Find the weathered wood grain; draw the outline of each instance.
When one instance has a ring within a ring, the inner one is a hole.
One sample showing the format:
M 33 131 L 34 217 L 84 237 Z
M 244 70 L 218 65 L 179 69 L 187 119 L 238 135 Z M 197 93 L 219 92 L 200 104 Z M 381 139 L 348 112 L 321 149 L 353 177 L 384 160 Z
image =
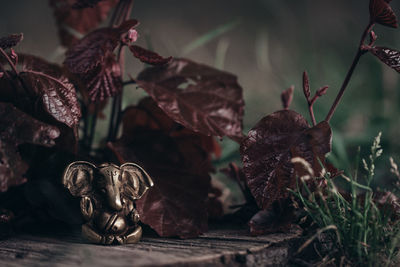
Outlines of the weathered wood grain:
M 144 237 L 139 244 L 116 246 L 105 246 L 88 244 L 80 237 L 79 233 L 71 234 L 60 234 L 49 236 L 43 236 L 23 235 L 0 241 L 0 266 L 283 266 L 287 262 L 291 246 L 297 239 L 300 233 L 296 230 L 286 234 L 275 234 L 259 237 L 250 237 L 246 231 L 232 230 L 214 230 L 198 238 L 185 240 L 169 238 Z

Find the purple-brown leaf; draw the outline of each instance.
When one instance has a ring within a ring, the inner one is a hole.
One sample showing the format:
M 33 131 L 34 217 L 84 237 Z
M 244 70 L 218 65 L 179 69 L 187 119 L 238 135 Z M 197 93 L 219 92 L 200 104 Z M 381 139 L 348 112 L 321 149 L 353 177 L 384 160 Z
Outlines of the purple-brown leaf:
M 125 39 L 125 34 L 138 25 L 138 21 L 133 19 L 123 22 L 118 28 L 102 28 L 94 31 L 88 34 L 67 51 L 64 64 L 71 73 L 78 74 L 87 73 L 99 66 L 105 63 L 110 53 L 112 53 L 121 40 L 121 39 Z
M 53 9 L 57 24 L 62 45 L 69 47 L 78 40 L 77 35 L 73 33 L 74 31 L 80 34 L 84 35 L 96 28 L 100 23 L 106 19 L 110 11 L 120 0 L 109 0 L 97 1 L 98 3 L 91 8 L 76 9 L 72 7 L 76 4 L 76 0 L 50 0 L 50 5 Z M 95 2 L 88 0 L 86 1 L 78 1 L 81 2 Z
M 107 53 L 103 64 L 99 66 L 89 73 L 85 75 L 85 74 L 78 75 L 85 83 L 85 90 L 87 90 L 91 101 L 97 103 L 105 100 L 109 97 L 113 96 L 121 92 L 122 86 L 122 76 L 120 66 L 116 60 L 114 53 Z
M 23 34 L 21 33 L 19 34 L 12 34 L 5 37 L 0 38 L 0 48 L 5 49 L 7 49 L 15 46 L 20 42 L 23 40 Z
M 137 80 L 138 85 L 144 89 L 157 103 L 157 104 L 167 115 L 175 121 L 192 130 L 210 136 L 227 136 L 237 140 L 242 139 L 242 122 L 244 111 L 244 104 L 241 86 L 238 84 L 236 76 L 186 59 L 173 59 L 168 65 L 149 68 L 140 73 Z
M 81 113 L 76 94 L 75 88 L 69 81 L 64 74 L 62 69 L 57 65 L 49 63 L 42 59 L 33 56 L 25 55 L 20 55 L 20 63 L 22 66 L 22 70 L 20 73 L 20 77 L 24 83 L 31 91 L 35 95 L 40 99 L 46 112 L 56 120 L 66 125 L 71 128 L 75 128 L 79 123 Z
M 25 181 L 24 174 L 28 168 L 28 166 L 21 158 L 18 151 L 18 145 L 26 143 L 50 147 L 55 144 L 54 140 L 61 134 L 57 128 L 44 123 L 37 120 L 25 113 L 15 108 L 12 104 L 0 102 L 0 192 L 4 192 L 11 186 L 20 184 Z
M 182 238 L 196 237 L 207 230 L 207 198 L 210 187 L 210 177 L 208 173 L 212 170 L 209 146 L 205 145 L 210 138 L 184 128 L 173 121 L 159 108 L 151 98 L 146 98 L 134 107 L 130 107 L 125 111 L 122 119 L 123 123 L 123 134 L 121 138 L 109 146 L 121 162 L 129 161 L 139 163 L 147 170 L 154 181 L 155 185 L 144 197 L 137 202 L 137 209 L 141 217 L 141 221 L 152 228 L 161 236 L 178 236 Z
M 107 54 L 112 53 L 118 44 L 120 37 L 117 30 L 113 28 L 103 28 L 92 32 L 87 35 L 82 39 L 75 45 L 67 51 L 66 56 L 64 63 L 67 69 L 72 73 L 76 74 L 80 74 L 87 73 L 94 69 L 99 65 L 104 64 L 105 60 Z
M 162 65 L 167 64 L 170 60 L 171 62 L 172 57 L 164 58 L 156 53 L 148 50 L 136 45 L 130 45 L 129 48 L 133 55 L 141 61 L 148 64 L 153 65 Z
M 322 122 L 312 128 L 309 127 L 307 122 L 304 117 L 294 111 L 286 110 L 282 110 L 274 113 L 265 117 L 251 130 L 248 135 L 243 141 L 241 145 L 241 152 L 243 163 L 243 170 L 246 176 L 247 183 L 260 208 L 264 210 L 269 209 L 274 201 L 288 198 L 288 193 L 287 188 L 293 188 L 296 181 L 296 174 L 301 174 L 305 171 L 300 169 L 295 171 L 295 167 L 291 162 L 292 157 L 299 157 L 303 158 L 310 163 L 316 175 L 320 174 L 321 168 L 320 161 L 325 163 L 325 155 L 331 150 L 331 130 L 328 123 Z
M 372 22 L 381 24 L 385 26 L 396 28 L 398 27 L 398 22 L 397 17 L 389 4 L 390 0 L 370 0 L 369 8 L 370 10 L 370 18 Z
M 396 50 L 384 47 L 375 47 L 370 50 L 378 59 L 379 59 L 384 63 L 393 69 L 400 73 L 400 52 Z

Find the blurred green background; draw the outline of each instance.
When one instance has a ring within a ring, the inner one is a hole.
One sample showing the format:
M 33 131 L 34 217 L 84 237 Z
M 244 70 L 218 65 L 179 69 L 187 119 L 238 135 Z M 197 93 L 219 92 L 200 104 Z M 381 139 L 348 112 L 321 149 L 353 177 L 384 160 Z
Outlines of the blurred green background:
M 369 17 L 368 6 L 369 0 L 251 0 L 205 0 L 201 1 L 169 0 L 135 0 L 132 16 L 142 22 L 138 29 L 140 35 L 139 44 L 153 49 L 162 55 L 183 56 L 236 74 L 244 90 L 246 105 L 244 125 L 246 132 L 262 117 L 281 108 L 280 93 L 291 85 L 296 85 L 293 109 L 301 113 L 308 119 L 307 106 L 301 89 L 302 71 L 308 70 L 313 91 L 324 85 L 330 85 L 329 93 L 315 104 L 316 120 L 324 119 L 353 59 L 361 34 L 368 22 Z M 385 178 L 389 169 L 388 155 L 400 160 L 400 92 L 399 75 L 368 54 L 362 58 L 341 104 L 331 122 L 334 133 L 334 147 L 331 159 L 340 169 L 350 170 L 353 163 L 353 157 L 359 145 L 366 154 L 373 139 L 379 131 L 383 131 L 383 147 L 385 156 L 379 166 L 378 176 Z M 59 45 L 57 31 L 51 10 L 45 0 L 37 1 L 4 1 L 0 13 L 0 35 L 23 32 L 25 37 L 23 42 L 17 50 L 41 56 L 51 61 L 63 62 L 63 50 Z M 379 38 L 376 44 L 400 49 L 400 31 L 377 25 L 375 31 Z M 224 140 L 224 156 L 215 162 L 221 167 L 230 161 L 239 161 L 238 146 L 232 142 Z M 125 90 L 125 105 L 136 102 L 144 93 L 132 86 Z M 144 66 L 137 61 L 127 57 L 127 74 L 136 75 Z M 400 1 L 392 1 L 391 6 L 400 15 Z M 98 128 L 100 139 L 106 125 L 104 121 Z

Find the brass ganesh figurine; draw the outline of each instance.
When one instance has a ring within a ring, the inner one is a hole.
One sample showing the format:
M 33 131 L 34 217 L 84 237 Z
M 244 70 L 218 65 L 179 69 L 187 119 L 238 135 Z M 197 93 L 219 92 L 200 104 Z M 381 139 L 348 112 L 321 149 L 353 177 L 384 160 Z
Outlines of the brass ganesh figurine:
M 135 208 L 135 200 L 140 199 L 148 189 L 153 186 L 153 182 L 149 175 L 139 166 L 133 163 L 126 163 L 118 167 L 117 165 L 109 163 L 102 164 L 97 167 L 91 163 L 83 161 L 79 161 L 70 164 L 64 172 L 62 181 L 64 185 L 70 192 L 74 196 L 81 197 L 80 206 L 81 212 L 86 222 L 82 227 L 82 233 L 85 238 L 91 242 L 99 244 L 114 244 L 137 243 L 140 239 L 142 235 L 142 228 L 138 225 L 139 219 L 139 215 Z

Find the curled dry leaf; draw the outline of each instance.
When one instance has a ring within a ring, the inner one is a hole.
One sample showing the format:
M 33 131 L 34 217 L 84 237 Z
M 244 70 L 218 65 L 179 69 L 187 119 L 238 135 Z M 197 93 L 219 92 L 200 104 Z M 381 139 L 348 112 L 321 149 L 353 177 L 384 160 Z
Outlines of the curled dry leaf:
M 400 52 L 396 50 L 384 47 L 375 47 L 370 50 L 378 59 L 379 59 L 384 63 L 393 69 L 400 73 Z
M 148 50 L 136 45 L 130 45 L 129 48 L 133 55 L 141 61 L 148 64 L 153 65 L 163 65 L 168 63 L 172 58 L 173 57 L 164 58 L 159 55 L 156 53 Z
M 238 84 L 236 76 L 186 59 L 173 59 L 168 65 L 149 68 L 140 73 L 137 80 L 137 84 L 141 87 L 156 101 L 158 106 L 171 118 L 175 121 L 192 130 L 210 136 L 227 136 L 237 140 L 242 139 L 242 122 L 244 111 L 244 104 L 241 86 Z
M 385 26 L 396 28 L 398 27 L 398 23 L 397 18 L 394 12 L 389 4 L 390 0 L 370 0 L 369 8 L 370 10 L 370 18 L 372 22 L 381 24 Z
M 23 176 L 28 168 L 28 166 L 22 159 L 18 151 L 18 145 L 25 144 L 32 144 L 50 147 L 55 144 L 54 140 L 61 134 L 57 128 L 44 123 L 37 120 L 25 113 L 15 108 L 12 104 L 0 102 L 0 192 L 6 191 L 9 187 L 23 183 L 25 180 Z
M 1 37 L 0 40 L 0 48 L 5 49 L 7 49 L 15 46 L 20 42 L 23 40 L 23 34 L 21 33 L 19 34 L 12 34 L 5 37 Z
M 109 54 L 113 52 L 121 39 L 121 37 L 133 27 L 138 25 L 138 20 L 129 20 L 122 23 L 118 28 L 102 28 L 94 31 L 88 34 L 67 51 L 64 64 L 71 73 L 78 74 L 82 74 L 90 72 L 98 66 L 104 64 Z
M 296 182 L 296 175 L 302 176 L 305 170 L 290 163 L 293 157 L 301 157 L 311 164 L 315 174 L 318 175 L 321 171 L 320 161 L 325 163 L 325 156 L 331 149 L 331 130 L 328 122 L 322 122 L 312 128 L 309 127 L 307 122 L 304 117 L 294 111 L 286 110 L 282 110 L 274 113 L 265 117 L 250 131 L 248 135 L 241 144 L 241 153 L 244 166 L 243 169 L 246 177 L 247 183 L 259 207 L 264 210 L 268 210 L 276 200 L 286 199 L 288 196 L 288 192 L 287 188 L 293 188 Z
M 50 0 L 50 5 L 53 9 L 62 45 L 69 47 L 75 43 L 79 39 L 79 35 L 84 35 L 96 28 L 100 23 L 106 19 L 110 11 L 120 0 L 109 0 L 97 1 L 98 3 L 91 8 L 77 9 L 72 7 L 76 4 L 76 0 Z M 94 2 L 92 1 L 78 1 L 81 2 Z
M 208 173 L 212 170 L 209 148 L 205 140 L 210 138 L 189 130 L 177 124 L 167 116 L 150 98 L 146 98 L 134 107 L 129 107 L 123 114 L 123 136 L 114 143 L 109 145 L 121 162 L 130 161 L 139 163 L 147 170 L 154 181 L 155 185 L 144 197 L 137 202 L 137 209 L 141 217 L 141 221 L 151 227 L 161 236 L 178 236 L 182 238 L 196 237 L 207 230 L 207 199 L 210 188 L 210 177 Z
M 18 78 L 13 77 L 14 73 L 10 71 L 8 76 L 13 78 L 10 80 L 4 78 L 0 80 L 2 89 L 0 93 L 0 100 L 12 103 L 18 108 L 39 120 L 58 127 L 61 132 L 61 136 L 57 140 L 57 146 L 65 150 L 76 150 L 78 138 L 78 126 L 81 113 L 75 89 L 63 73 L 63 70 L 58 65 L 52 64 L 42 59 L 29 55 L 20 54 L 17 67 L 19 70 Z

